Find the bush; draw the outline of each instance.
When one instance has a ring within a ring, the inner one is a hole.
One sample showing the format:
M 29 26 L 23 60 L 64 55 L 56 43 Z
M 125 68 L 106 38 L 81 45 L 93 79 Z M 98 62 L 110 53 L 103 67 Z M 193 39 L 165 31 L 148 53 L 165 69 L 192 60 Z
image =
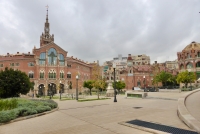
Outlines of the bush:
M 10 110 L 16 108 L 18 104 L 17 99 L 8 99 L 4 100 L 0 100 L 0 111 L 5 110 Z
M 20 99 L 16 99 L 16 102 L 8 100 L 1 100 L 1 103 L 0 106 L 3 107 L 1 104 L 5 103 L 4 104 L 4 105 L 10 103 L 10 101 L 13 105 L 12 106 L 18 105 L 17 106 L 17 108 L 9 110 L 0 111 L 0 123 L 8 122 L 9 121 L 21 116 L 33 115 L 34 114 L 41 113 L 46 111 L 50 111 L 50 110 L 55 108 L 57 107 L 57 103 L 52 100 L 30 100 Z
M 14 119 L 17 117 L 17 114 L 15 110 L 8 110 L 6 111 L 1 111 L 0 114 L 0 123 L 4 123 Z

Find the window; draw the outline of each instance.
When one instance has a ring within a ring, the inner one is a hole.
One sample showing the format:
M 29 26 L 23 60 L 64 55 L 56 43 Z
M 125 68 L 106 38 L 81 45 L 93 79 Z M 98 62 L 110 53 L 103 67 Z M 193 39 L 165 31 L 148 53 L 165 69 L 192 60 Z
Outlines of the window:
M 14 63 L 10 63 L 10 66 L 14 66 Z
M 19 66 L 19 63 L 15 63 L 15 66 Z
M 40 73 L 40 79 L 44 79 L 44 70 L 41 70 Z
M 56 74 L 55 70 L 50 70 L 48 74 L 50 79 L 55 79 L 56 78 Z
M 187 65 L 187 69 L 192 68 L 193 68 L 193 67 L 192 63 L 188 63 Z
M 60 71 L 60 78 L 62 78 L 63 80 L 64 76 L 64 71 Z
M 29 66 L 34 66 L 34 63 L 33 62 L 29 62 L 28 65 Z
M 59 64 L 60 66 L 64 66 L 65 61 L 64 58 L 63 54 L 59 54 Z
M 40 54 L 39 63 L 41 65 L 45 65 L 46 57 L 46 52 L 45 54 L 44 52 Z
M 57 53 L 55 49 L 54 48 L 50 48 L 50 50 L 48 52 L 48 64 L 51 65 L 57 65 Z
M 188 58 L 190 58 L 190 54 L 188 52 L 187 57 Z
M 0 67 L 3 67 L 3 64 L 0 64 Z
M 71 78 L 71 73 L 69 71 L 67 74 L 67 78 L 71 79 L 69 78 Z
M 70 68 L 71 68 L 71 64 L 67 64 L 67 67 Z
M 200 67 L 200 61 L 196 63 L 196 67 Z
M 197 57 L 200 57 L 200 52 L 198 52 L 197 55 Z
M 28 74 L 29 78 L 34 78 L 34 74 L 31 70 Z
M 181 65 L 180 68 L 183 69 L 184 69 L 184 65 Z

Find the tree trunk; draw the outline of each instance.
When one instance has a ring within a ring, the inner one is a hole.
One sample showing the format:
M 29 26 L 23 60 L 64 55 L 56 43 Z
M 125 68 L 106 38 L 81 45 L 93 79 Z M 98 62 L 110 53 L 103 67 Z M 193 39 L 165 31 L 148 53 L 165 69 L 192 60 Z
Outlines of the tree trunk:
M 89 89 L 90 91 L 90 97 L 92 94 L 91 93 L 91 89 Z

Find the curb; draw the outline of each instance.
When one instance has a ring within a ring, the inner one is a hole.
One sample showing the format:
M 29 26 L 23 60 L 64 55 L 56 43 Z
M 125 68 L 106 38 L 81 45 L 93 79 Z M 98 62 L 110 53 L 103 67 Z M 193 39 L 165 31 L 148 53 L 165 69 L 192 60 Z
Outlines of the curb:
M 178 99 L 178 108 L 177 110 L 179 118 L 187 125 L 192 129 L 196 130 L 196 132 L 200 133 L 200 121 L 199 121 L 192 116 L 189 112 L 186 107 L 185 102 L 188 96 L 190 96 L 190 95 L 199 91 L 200 91 L 200 89 L 197 89 L 193 91 Z
M 10 121 L 6 123 L 0 123 L 0 127 L 2 125 L 4 125 L 15 122 L 28 119 L 33 118 L 39 116 L 40 116 L 54 112 L 58 110 L 60 108 L 58 107 L 54 109 L 53 110 L 41 113 L 33 115 L 26 116 L 24 117 L 20 117 L 16 119 Z

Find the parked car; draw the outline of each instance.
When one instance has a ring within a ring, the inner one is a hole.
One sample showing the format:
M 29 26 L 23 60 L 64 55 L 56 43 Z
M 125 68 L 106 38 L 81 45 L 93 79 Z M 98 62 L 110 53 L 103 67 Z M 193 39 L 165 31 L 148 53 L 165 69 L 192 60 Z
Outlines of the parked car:
M 144 92 L 156 92 L 156 88 L 154 87 L 146 87 L 144 90 Z

